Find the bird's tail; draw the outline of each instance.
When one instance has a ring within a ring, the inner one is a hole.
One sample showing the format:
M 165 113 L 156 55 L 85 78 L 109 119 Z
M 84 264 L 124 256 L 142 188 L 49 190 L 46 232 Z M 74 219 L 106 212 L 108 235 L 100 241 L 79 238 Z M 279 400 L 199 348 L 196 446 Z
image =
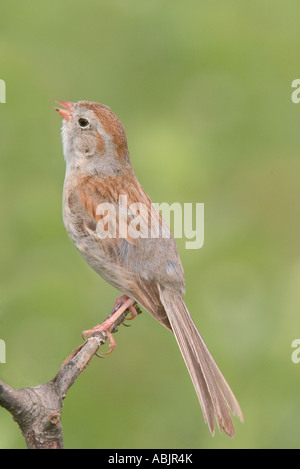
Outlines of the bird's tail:
M 192 380 L 203 412 L 204 418 L 208 425 L 213 436 L 215 429 L 215 418 L 221 432 L 223 431 L 231 437 L 233 436 L 235 431 L 230 411 L 243 422 L 243 415 L 237 400 L 206 346 L 195 325 L 180 294 L 174 296 L 174 292 L 160 287 L 160 298 L 166 312 L 183 357 L 190 374 Z

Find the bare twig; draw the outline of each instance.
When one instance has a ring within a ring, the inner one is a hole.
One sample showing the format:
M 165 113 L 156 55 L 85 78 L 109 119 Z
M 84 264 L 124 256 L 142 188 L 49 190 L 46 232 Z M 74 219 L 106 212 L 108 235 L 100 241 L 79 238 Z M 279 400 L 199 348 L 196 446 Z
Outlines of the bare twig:
M 105 343 L 107 336 L 105 332 L 97 331 L 65 359 L 55 377 L 50 381 L 35 387 L 31 387 L 17 390 L 7 384 L 0 381 L 0 406 L 8 410 L 12 415 L 14 420 L 18 423 L 21 430 L 26 441 L 27 447 L 31 449 L 63 449 L 63 440 L 61 420 L 61 416 L 63 400 L 66 396 L 68 390 L 73 384 L 77 378 L 89 364 L 91 360 L 101 346 Z M 114 323 L 111 332 L 116 332 L 128 313 L 126 309 L 117 319 Z

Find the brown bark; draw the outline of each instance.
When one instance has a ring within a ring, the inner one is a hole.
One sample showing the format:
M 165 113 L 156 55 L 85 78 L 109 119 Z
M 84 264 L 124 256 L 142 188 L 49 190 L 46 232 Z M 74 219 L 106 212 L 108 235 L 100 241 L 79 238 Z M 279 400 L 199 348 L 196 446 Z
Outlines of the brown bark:
M 96 332 L 65 359 L 55 377 L 49 382 L 33 387 L 16 390 L 7 384 L 0 381 L 0 406 L 6 409 L 12 414 L 13 418 L 18 424 L 26 441 L 27 447 L 31 449 L 63 449 L 63 437 L 61 421 L 61 417 L 63 402 L 68 390 L 73 384 L 77 378 L 89 364 L 91 360 L 98 350 L 105 342 L 107 337 L 105 332 Z M 117 326 L 123 323 L 128 311 L 124 311 L 116 321 L 111 329 L 112 332 L 117 332 Z

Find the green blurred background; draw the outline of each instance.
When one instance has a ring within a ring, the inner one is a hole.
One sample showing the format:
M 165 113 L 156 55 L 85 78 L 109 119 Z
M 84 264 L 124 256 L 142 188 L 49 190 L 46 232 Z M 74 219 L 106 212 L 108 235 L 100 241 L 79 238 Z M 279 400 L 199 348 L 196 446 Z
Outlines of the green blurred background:
M 52 379 L 64 358 L 81 342 L 81 331 L 98 323 L 109 313 L 118 292 L 102 280 L 83 262 L 68 238 L 62 222 L 61 197 L 65 169 L 60 135 L 61 119 L 54 111 L 55 100 L 95 100 L 109 105 L 126 126 L 132 162 L 139 179 L 154 202 L 205 202 L 205 245 L 200 251 L 185 250 L 183 239 L 177 242 L 185 271 L 187 288 L 186 303 L 209 347 L 238 398 L 244 412 L 245 424 L 236 423 L 236 436 L 232 439 L 218 433 L 212 438 L 204 421 L 194 390 L 173 337 L 145 312 L 127 329 L 123 328 L 116 336 L 117 346 L 112 356 L 93 362 L 70 390 L 63 408 L 64 441 L 67 448 L 280 448 L 299 447 L 300 427 L 300 366 L 291 362 L 292 340 L 300 337 L 299 173 L 300 129 L 300 105 L 291 103 L 292 81 L 299 77 L 300 5 L 296 0 L 209 1 L 157 1 L 111 0 L 13 1 L 0 4 L 0 78 L 7 82 L 6 104 L 0 104 L 0 338 L 6 341 L 7 364 L 0 364 L 0 379 L 16 387 L 33 386 Z M 0 408 L 0 448 L 25 448 L 24 441 L 10 414 Z

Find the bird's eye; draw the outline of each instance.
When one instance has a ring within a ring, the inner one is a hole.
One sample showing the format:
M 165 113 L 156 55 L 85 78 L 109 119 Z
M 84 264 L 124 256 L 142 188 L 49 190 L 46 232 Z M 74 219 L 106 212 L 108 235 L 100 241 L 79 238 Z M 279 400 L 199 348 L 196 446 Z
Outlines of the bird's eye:
M 78 123 L 81 128 L 85 128 L 89 125 L 89 121 L 87 119 L 83 118 L 79 118 L 78 121 Z

